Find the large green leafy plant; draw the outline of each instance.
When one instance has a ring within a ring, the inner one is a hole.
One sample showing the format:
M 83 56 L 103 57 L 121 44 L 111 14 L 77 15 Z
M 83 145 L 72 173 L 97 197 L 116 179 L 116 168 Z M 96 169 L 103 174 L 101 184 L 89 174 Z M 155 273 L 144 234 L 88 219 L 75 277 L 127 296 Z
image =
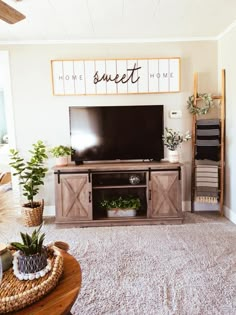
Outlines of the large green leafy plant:
M 27 256 L 32 255 L 39 253 L 41 253 L 43 248 L 43 244 L 45 237 L 45 233 L 42 233 L 40 236 L 40 230 L 42 226 L 42 223 L 37 230 L 36 228 L 34 231 L 33 230 L 31 237 L 28 233 L 24 233 L 20 232 L 22 243 L 18 242 L 11 242 L 11 244 L 10 245 L 14 247 L 16 249 L 20 250 L 23 254 Z
M 23 194 L 29 202 L 31 208 L 34 208 L 35 203 L 33 198 L 38 194 L 40 186 L 44 184 L 43 180 L 48 170 L 44 165 L 45 161 L 48 157 L 46 153 L 46 147 L 44 143 L 39 140 L 38 142 L 32 145 L 32 150 L 29 150 L 31 157 L 29 161 L 25 161 L 20 155 L 18 151 L 14 149 L 10 149 L 10 158 L 11 162 L 8 164 L 17 171 L 12 175 L 19 176 L 19 184 L 22 186 Z
M 103 208 L 107 210 L 110 209 L 133 209 L 137 210 L 141 207 L 141 203 L 140 198 L 132 196 L 128 195 L 130 196 L 124 196 L 114 197 L 110 199 L 103 199 L 100 203 L 101 208 Z

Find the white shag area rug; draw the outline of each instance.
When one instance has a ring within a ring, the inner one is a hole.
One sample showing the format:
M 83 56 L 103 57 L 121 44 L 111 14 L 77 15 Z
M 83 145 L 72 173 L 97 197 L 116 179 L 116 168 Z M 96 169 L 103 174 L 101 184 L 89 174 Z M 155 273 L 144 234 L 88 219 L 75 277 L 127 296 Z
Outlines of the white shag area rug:
M 210 215 L 186 213 L 184 224 L 180 225 L 172 225 L 101 227 L 85 228 L 55 226 L 53 218 L 45 218 L 46 242 L 61 240 L 70 244 L 70 253 L 76 257 L 82 267 L 82 285 L 80 293 L 72 309 L 72 314 L 81 315 L 153 315 L 236 315 L 236 226 L 224 218 L 211 214 Z M 19 219 L 11 219 L 11 223 L 0 223 L 0 242 L 8 243 L 20 239 L 18 231 L 26 231 L 31 232 L 32 228 L 23 227 Z

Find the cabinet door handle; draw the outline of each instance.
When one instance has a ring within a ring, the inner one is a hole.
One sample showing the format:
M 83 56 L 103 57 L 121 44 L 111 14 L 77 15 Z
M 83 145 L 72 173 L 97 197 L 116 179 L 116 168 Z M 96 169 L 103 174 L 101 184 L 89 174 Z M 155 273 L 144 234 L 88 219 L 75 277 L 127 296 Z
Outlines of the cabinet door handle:
M 60 170 L 57 171 L 57 176 L 58 184 L 60 184 Z
M 89 192 L 89 202 L 90 204 L 92 200 L 91 196 L 91 192 Z
M 151 200 L 151 188 L 149 191 L 149 200 Z
M 180 181 L 181 179 L 181 167 L 178 167 L 178 177 Z

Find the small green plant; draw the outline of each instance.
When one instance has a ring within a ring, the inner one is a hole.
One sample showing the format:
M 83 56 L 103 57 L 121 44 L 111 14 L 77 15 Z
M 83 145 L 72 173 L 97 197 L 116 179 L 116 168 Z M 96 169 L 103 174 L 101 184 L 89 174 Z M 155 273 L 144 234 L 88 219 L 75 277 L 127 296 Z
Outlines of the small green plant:
M 18 151 L 14 149 L 10 149 L 10 158 L 11 162 L 8 164 L 17 171 L 12 175 L 19 176 L 19 183 L 22 187 L 23 191 L 23 195 L 26 197 L 29 202 L 31 208 L 34 208 L 35 203 L 33 198 L 38 194 L 40 186 L 44 184 L 43 180 L 45 176 L 48 169 L 44 165 L 45 160 L 47 159 L 46 148 L 45 144 L 39 140 L 38 142 L 32 145 L 33 149 L 28 151 L 31 153 L 31 157 L 29 161 L 24 161 L 24 159 L 20 156 Z
M 49 152 L 52 153 L 53 156 L 57 158 L 60 157 L 64 157 L 72 154 L 73 151 L 71 147 L 67 146 L 59 145 L 60 146 L 56 146 L 50 149 Z
M 141 203 L 140 198 L 132 196 L 123 196 L 125 197 L 120 196 L 118 197 L 114 197 L 110 199 L 103 199 L 100 203 L 100 207 L 107 210 L 110 209 L 133 209 L 137 210 L 141 207 Z
M 42 223 L 37 230 L 36 228 L 34 231 L 33 230 L 31 237 L 29 234 L 20 232 L 22 243 L 18 242 L 12 242 L 9 244 L 15 248 L 15 249 L 20 250 L 23 254 L 27 256 L 39 253 L 41 253 L 43 248 L 43 244 L 45 237 L 45 233 L 42 233 L 40 236 L 40 230 L 42 226 Z
M 177 131 L 172 130 L 174 129 L 168 128 L 166 126 L 165 131 L 165 135 L 162 136 L 164 144 L 169 150 L 173 151 L 177 149 L 183 141 L 184 142 L 185 142 L 191 139 L 191 134 L 190 136 L 189 131 L 186 132 L 184 136 Z

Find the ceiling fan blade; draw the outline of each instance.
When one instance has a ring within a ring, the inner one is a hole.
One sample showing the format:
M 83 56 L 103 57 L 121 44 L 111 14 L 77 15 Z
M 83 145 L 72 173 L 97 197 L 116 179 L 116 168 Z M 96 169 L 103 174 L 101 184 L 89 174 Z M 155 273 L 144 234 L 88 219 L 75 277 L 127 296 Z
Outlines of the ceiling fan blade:
M 0 1 L 0 19 L 1 19 L 6 22 L 10 24 L 13 24 L 18 22 L 26 18 L 25 17 L 25 16 L 18 11 L 16 10 L 12 7 L 5 3 L 1 0 Z

